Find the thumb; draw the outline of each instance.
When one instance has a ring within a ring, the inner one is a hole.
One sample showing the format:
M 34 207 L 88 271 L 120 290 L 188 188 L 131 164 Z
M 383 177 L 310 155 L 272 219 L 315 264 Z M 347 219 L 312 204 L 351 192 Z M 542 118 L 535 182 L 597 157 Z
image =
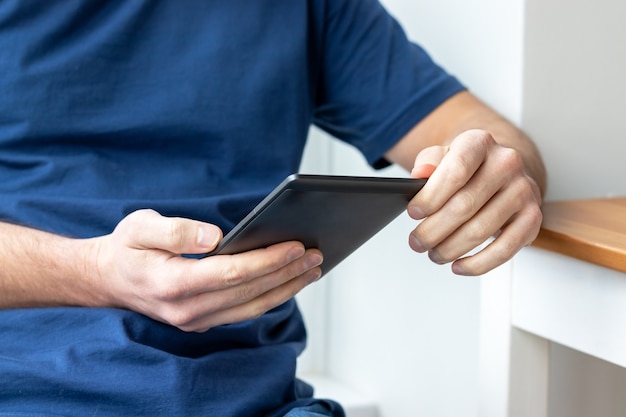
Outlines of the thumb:
M 222 232 L 220 228 L 211 224 L 185 218 L 165 217 L 153 210 L 139 210 L 130 214 L 120 222 L 114 233 L 121 234 L 129 245 L 141 249 L 158 249 L 178 254 L 199 254 L 213 250 L 222 238 Z
M 443 158 L 449 150 L 449 146 L 432 146 L 422 150 L 417 156 L 415 160 L 414 166 L 411 172 L 411 177 L 416 178 L 429 178 L 438 166 Z

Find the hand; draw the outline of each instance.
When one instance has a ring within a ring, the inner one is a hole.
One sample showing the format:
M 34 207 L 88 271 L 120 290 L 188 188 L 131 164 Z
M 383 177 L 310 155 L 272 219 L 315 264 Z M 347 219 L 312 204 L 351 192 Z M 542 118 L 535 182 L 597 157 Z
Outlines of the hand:
M 416 158 L 411 176 L 418 178 L 429 178 L 426 185 L 410 203 L 408 209 L 409 215 L 416 220 L 424 219 L 411 234 L 409 243 L 412 249 L 418 252 L 428 252 L 431 260 L 439 264 L 452 262 L 452 271 L 461 275 L 477 275 L 485 273 L 510 259 L 519 250 L 536 239 L 542 221 L 541 204 L 541 192 L 535 181 L 526 173 L 522 158 L 515 150 L 499 145 L 488 132 L 472 130 L 461 134 L 448 146 L 435 146 L 424 149 Z M 492 237 L 496 239 L 475 254 L 469 256 L 465 255 Z
M 197 259 L 183 257 L 179 254 L 199 254 L 211 251 L 221 239 L 223 233 L 216 226 L 188 219 L 164 217 L 151 210 L 139 210 L 124 218 L 111 234 L 93 240 L 98 260 L 98 276 L 108 305 L 131 309 L 186 331 L 204 331 L 215 326 L 254 318 L 285 302 L 306 286 L 320 277 L 322 256 L 318 250 L 305 250 L 300 242 L 288 242 L 236 255 L 219 255 Z

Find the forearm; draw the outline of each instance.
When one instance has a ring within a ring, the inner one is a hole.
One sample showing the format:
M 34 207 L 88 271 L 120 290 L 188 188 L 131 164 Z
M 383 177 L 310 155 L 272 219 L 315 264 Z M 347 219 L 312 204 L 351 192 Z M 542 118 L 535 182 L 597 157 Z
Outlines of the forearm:
M 235 255 L 222 255 L 192 259 L 179 254 L 203 254 L 212 251 L 223 237 L 218 226 L 184 218 L 165 217 L 152 210 L 138 210 L 123 218 L 111 234 L 88 239 L 72 239 L 20 226 L 0 222 L 0 309 L 63 306 L 108 307 L 129 309 L 187 331 L 205 331 L 211 327 L 252 319 L 282 304 L 321 276 L 322 254 L 316 249 L 305 249 L 300 242 L 286 242 Z
M 99 294 L 94 285 L 97 277 L 89 260 L 96 258 L 90 256 L 91 246 L 88 241 L 68 238 L 21 226 L 0 222 L 0 308 L 38 307 L 68 305 L 98 305 Z

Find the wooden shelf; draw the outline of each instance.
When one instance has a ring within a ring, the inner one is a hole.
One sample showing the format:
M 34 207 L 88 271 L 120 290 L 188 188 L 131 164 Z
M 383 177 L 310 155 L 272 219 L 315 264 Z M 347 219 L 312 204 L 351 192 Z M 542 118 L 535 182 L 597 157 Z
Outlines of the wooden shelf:
M 546 202 L 543 208 L 544 218 L 541 230 L 533 246 L 548 250 L 626 273 L 626 197 L 616 198 L 577 200 Z

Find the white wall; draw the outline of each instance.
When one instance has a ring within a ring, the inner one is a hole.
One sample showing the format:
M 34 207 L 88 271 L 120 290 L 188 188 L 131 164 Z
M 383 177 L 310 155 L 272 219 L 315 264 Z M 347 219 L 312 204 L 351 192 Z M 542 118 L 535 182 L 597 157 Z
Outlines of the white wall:
M 412 252 L 407 245 L 408 234 L 415 225 L 408 217 L 402 216 L 331 273 L 325 280 L 306 290 L 299 298 L 309 326 L 312 349 L 302 358 L 302 367 L 307 370 L 324 371 L 378 399 L 382 417 L 442 417 L 479 416 L 478 376 L 480 335 L 481 287 L 487 278 L 455 277 L 446 266 L 433 265 L 426 257 Z M 521 119 L 523 0 L 429 0 L 387 0 L 383 2 L 401 22 L 411 38 L 426 46 L 434 58 L 469 86 L 475 93 L 516 122 Z M 365 166 L 360 155 L 343 145 L 327 142 L 315 133 L 302 171 L 365 175 L 407 175 L 396 168 L 375 173 Z M 506 265 L 503 273 L 494 274 L 508 279 Z
M 624 122 L 626 110 L 626 4 L 623 0 L 527 0 L 526 21 L 523 127 L 537 140 L 549 170 L 548 200 L 626 195 L 626 126 Z M 626 416 L 626 370 L 554 344 L 551 349 L 550 390 L 550 417 L 603 417 Z
M 626 153 L 626 127 L 624 123 L 626 111 L 626 2 L 622 0 L 527 0 L 527 16 L 525 45 L 523 126 L 538 142 L 549 168 L 548 199 L 558 199 L 626 195 L 626 165 L 623 160 Z

